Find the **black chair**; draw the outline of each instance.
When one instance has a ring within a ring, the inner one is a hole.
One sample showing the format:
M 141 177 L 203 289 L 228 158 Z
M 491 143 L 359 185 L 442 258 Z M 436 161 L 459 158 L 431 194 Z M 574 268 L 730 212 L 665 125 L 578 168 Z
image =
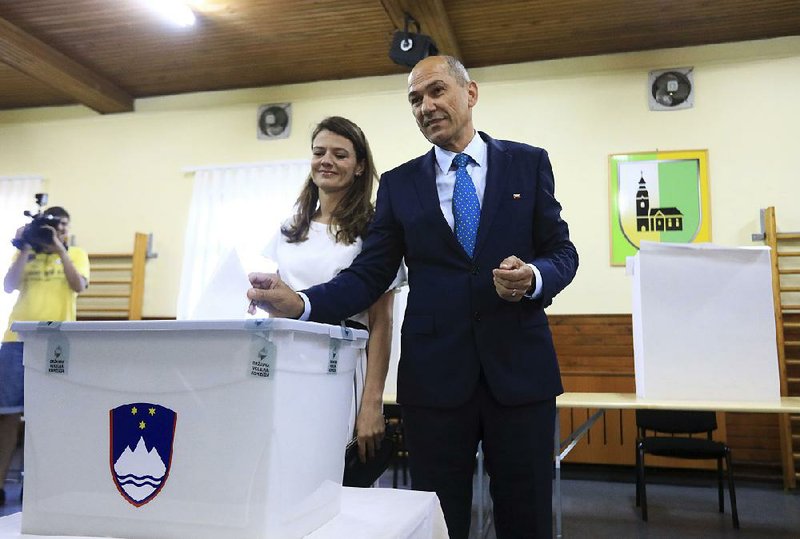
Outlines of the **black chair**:
M 393 471 L 393 488 L 398 488 L 398 472 L 402 472 L 402 483 L 404 486 L 408 484 L 408 454 L 405 445 L 402 415 L 402 409 L 398 403 L 384 404 L 384 414 L 389 422 L 394 428 L 394 448 L 395 452 L 391 464 Z
M 636 458 L 637 477 L 636 486 L 636 505 L 641 506 L 642 520 L 648 521 L 645 476 L 645 454 L 686 459 L 715 459 L 717 463 L 719 513 L 724 513 L 723 473 L 722 461 L 725 461 L 733 522 L 734 528 L 739 529 L 739 523 L 731 461 L 731 451 L 724 443 L 712 440 L 712 432 L 717 428 L 716 413 L 712 412 L 658 410 L 636 410 L 636 420 L 638 432 Z M 693 437 L 703 433 L 705 437 Z

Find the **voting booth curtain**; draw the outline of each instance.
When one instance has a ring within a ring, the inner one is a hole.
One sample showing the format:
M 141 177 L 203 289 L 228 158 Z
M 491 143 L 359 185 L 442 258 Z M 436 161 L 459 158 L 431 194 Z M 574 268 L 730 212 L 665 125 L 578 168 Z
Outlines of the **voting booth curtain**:
M 183 264 L 177 310 L 177 319 L 189 318 L 220 264 L 235 250 L 242 260 L 245 271 L 267 271 L 275 269 L 262 267 L 260 252 L 282 222 L 292 214 L 294 202 L 309 171 L 310 163 L 307 159 L 192 169 L 194 180 L 193 192 L 185 238 Z M 242 297 L 242 313 L 246 308 L 246 299 Z

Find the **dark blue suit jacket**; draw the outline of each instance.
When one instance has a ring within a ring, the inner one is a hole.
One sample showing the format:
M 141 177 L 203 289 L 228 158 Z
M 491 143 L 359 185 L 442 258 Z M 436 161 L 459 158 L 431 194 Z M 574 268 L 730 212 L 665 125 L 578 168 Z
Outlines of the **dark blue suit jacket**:
M 577 251 L 569 239 L 568 226 L 560 217 L 561 206 L 554 196 L 554 178 L 547 153 L 543 149 L 509 141 L 495 140 L 480 132 L 488 147 L 488 169 L 474 259 L 469 259 L 442 215 L 435 180 L 435 159 L 433 150 L 382 175 L 377 197 L 376 214 L 363 245 L 363 250 L 350 267 L 332 280 L 304 291 L 311 302 L 311 320 L 333 324 L 370 306 L 389 286 L 403 257 L 407 265 L 410 290 L 402 328 L 401 357 L 398 369 L 398 401 L 404 404 L 447 408 L 464 404 L 475 391 L 481 369 L 493 395 L 501 404 L 516 405 L 551 398 L 563 392 L 555 352 L 544 308 L 574 277 L 578 264 Z M 494 289 L 492 270 L 512 254 L 540 269 L 543 285 L 541 298 L 511 303 L 500 298 Z

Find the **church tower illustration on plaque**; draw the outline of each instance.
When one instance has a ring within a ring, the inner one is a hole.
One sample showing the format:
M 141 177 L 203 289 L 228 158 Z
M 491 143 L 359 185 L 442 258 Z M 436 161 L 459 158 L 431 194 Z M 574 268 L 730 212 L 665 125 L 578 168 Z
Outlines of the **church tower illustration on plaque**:
M 636 227 L 638 231 L 649 231 L 649 194 L 642 174 L 639 184 L 638 190 L 636 194 Z
M 643 174 L 641 174 L 636 195 L 636 227 L 639 232 L 645 232 L 678 231 L 683 230 L 683 214 L 677 207 L 655 208 L 650 208 L 649 194 Z

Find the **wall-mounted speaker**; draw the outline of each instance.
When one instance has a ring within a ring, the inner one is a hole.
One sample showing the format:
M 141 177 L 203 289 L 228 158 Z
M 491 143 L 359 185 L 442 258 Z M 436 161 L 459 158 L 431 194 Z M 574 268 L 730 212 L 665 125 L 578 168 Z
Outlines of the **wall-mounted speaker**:
M 406 13 L 404 30 L 398 30 L 394 32 L 392 43 L 390 44 L 389 56 L 392 61 L 397 64 L 412 67 L 416 65 L 419 61 L 429 56 L 438 55 L 438 48 L 431 37 L 420 33 L 420 24 L 412 17 Z M 416 32 L 413 32 L 409 29 L 412 24 L 416 27 Z

